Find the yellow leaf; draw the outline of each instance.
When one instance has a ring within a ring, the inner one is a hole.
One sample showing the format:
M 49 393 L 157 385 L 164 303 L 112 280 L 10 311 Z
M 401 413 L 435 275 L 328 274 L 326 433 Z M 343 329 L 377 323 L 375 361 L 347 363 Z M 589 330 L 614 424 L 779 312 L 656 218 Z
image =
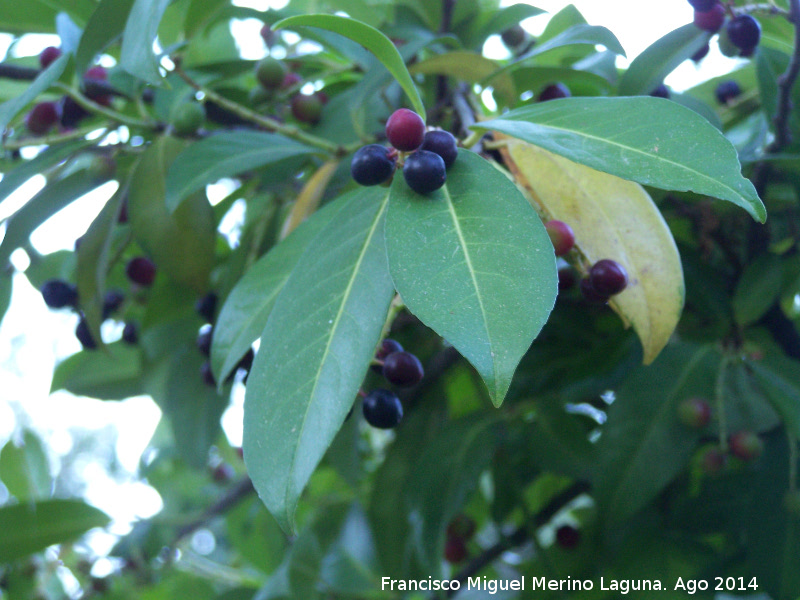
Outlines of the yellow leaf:
M 308 180 L 298 196 L 292 209 L 281 230 L 280 239 L 284 239 L 307 218 L 315 212 L 331 178 L 339 163 L 339 160 L 332 160 L 323 164 Z
M 586 167 L 527 143 L 497 135 L 508 142 L 501 150 L 518 183 L 526 189 L 534 206 L 545 219 L 557 219 L 569 224 L 575 232 L 577 252 L 569 259 L 585 274 L 593 263 L 604 258 L 616 260 L 625 267 L 629 275 L 629 284 L 625 291 L 611 299 L 610 304 L 628 326 L 632 325 L 641 341 L 644 351 L 644 364 L 650 364 L 667 343 L 679 320 L 684 302 L 684 283 L 680 256 L 668 226 L 647 192 L 641 185 Z

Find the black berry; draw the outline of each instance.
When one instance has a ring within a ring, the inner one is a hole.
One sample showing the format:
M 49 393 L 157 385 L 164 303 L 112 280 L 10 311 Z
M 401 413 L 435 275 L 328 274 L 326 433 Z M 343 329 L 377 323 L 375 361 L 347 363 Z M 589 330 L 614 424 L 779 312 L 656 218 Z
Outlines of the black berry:
M 361 185 L 368 186 L 381 184 L 390 178 L 395 168 L 396 158 L 389 148 L 376 144 L 369 144 L 356 151 L 351 162 L 351 174 L 354 180 Z
M 721 104 L 727 104 L 727 103 L 740 95 L 742 91 L 738 83 L 733 80 L 728 80 L 720 83 L 715 90 L 715 94 L 717 101 Z
M 375 389 L 365 397 L 362 405 L 362 409 L 365 420 L 373 427 L 384 429 L 388 429 L 393 428 L 399 424 L 403 415 L 402 405 L 398 397 L 390 391 L 383 389 Z
M 734 45 L 743 50 L 750 49 L 754 49 L 760 40 L 761 32 L 761 27 L 758 21 L 749 14 L 742 14 L 730 20 L 726 27 L 727 34 Z
M 111 106 L 111 96 L 106 93 L 98 92 L 93 89 L 98 84 L 102 84 L 106 82 L 108 78 L 107 70 L 103 67 L 98 65 L 87 70 L 83 78 L 83 83 L 86 90 L 86 96 L 96 103 L 105 106 Z
M 609 301 L 609 296 L 598 293 L 592 286 L 589 278 L 583 278 L 580 282 L 580 290 L 584 298 L 591 304 L 605 304 Z
M 602 259 L 593 265 L 589 273 L 589 281 L 593 289 L 600 294 L 606 296 L 611 296 L 620 293 L 627 287 L 628 281 L 628 274 L 624 267 L 615 261 L 608 259 Z
M 68 129 L 73 128 L 85 117 L 89 114 L 85 109 L 69 96 L 64 96 L 59 102 L 59 106 L 60 122 L 63 127 Z
M 580 530 L 570 525 L 561 525 L 556 531 L 555 538 L 556 536 L 556 543 L 561 547 L 565 549 L 573 549 L 579 544 L 581 537 Z
M 692 55 L 691 60 L 696 63 L 698 62 L 707 56 L 710 50 L 710 46 L 707 42 L 703 47 L 699 49 L 696 53 Z
M 697 11 L 707 11 L 712 9 L 720 0 L 688 0 L 689 4 Z
M 123 293 L 118 290 L 110 290 L 104 295 L 104 299 L 102 311 L 102 318 L 105 319 L 107 318 L 117 311 L 118 311 L 124 301 L 125 297 Z
M 389 118 L 386 124 L 386 135 L 390 144 L 397 149 L 403 151 L 412 151 L 418 148 L 423 142 L 425 131 L 425 124 L 421 117 L 415 112 L 409 109 L 401 108 L 394 112 Z
M 450 564 L 457 564 L 462 562 L 468 557 L 468 549 L 465 540 L 459 537 L 447 537 L 444 550 L 444 557 Z
M 126 274 L 131 281 L 142 286 L 151 286 L 154 280 L 156 272 L 155 264 L 147 258 L 142 256 L 131 259 L 126 266 Z
M 424 371 L 421 363 L 415 355 L 404 351 L 390 353 L 385 359 L 382 372 L 385 378 L 391 383 L 400 387 L 410 387 L 415 385 L 420 382 L 424 374 Z
M 569 97 L 572 95 L 568 87 L 562 83 L 555 83 L 545 87 L 539 95 L 538 102 L 542 102 L 557 99 Z
M 663 82 L 656 87 L 656 88 L 651 91 L 649 95 L 655 97 L 659 97 L 667 99 L 671 98 L 670 97 L 670 92 L 667 86 Z
M 134 322 L 127 322 L 123 329 L 122 335 L 122 339 L 126 344 L 134 345 L 138 343 L 138 329 Z
M 241 358 L 236 367 L 237 369 L 241 369 L 249 373 L 252 366 L 254 360 L 255 354 L 252 348 L 249 348 L 245 355 Z
M 200 331 L 196 343 L 198 349 L 203 355 L 208 356 L 210 355 L 211 346 L 213 333 L 212 328 L 206 327 Z
M 206 360 L 201 366 L 201 376 L 204 383 L 210 387 L 216 387 L 216 382 L 212 370 L 210 362 Z
M 204 296 L 195 303 L 195 311 L 209 323 L 213 322 L 216 310 L 217 301 L 218 299 L 216 293 L 210 292 Z
M 375 358 L 379 360 L 383 360 L 390 354 L 397 352 L 402 352 L 403 348 L 401 344 L 395 340 L 389 338 L 385 338 L 381 343 L 381 344 L 376 352 Z
M 433 152 L 442 158 L 447 170 L 454 163 L 458 155 L 457 144 L 456 138 L 447 131 L 439 130 L 427 132 L 419 149 Z
M 46 281 L 40 290 L 44 300 L 48 307 L 53 308 L 63 308 L 69 306 L 74 307 L 77 303 L 78 297 L 77 288 L 75 285 L 62 280 L 55 279 Z
M 408 185 L 416 192 L 425 195 L 442 187 L 446 181 L 446 167 L 444 161 L 438 154 L 425 150 L 419 150 L 406 158 L 403 170 L 404 177 Z
M 558 291 L 565 291 L 571 289 L 576 284 L 576 276 L 574 271 L 571 267 L 566 267 L 558 268 Z
M 513 49 L 521 45 L 526 40 L 526 31 L 518 24 L 517 24 L 501 32 L 501 38 L 504 44 L 509 48 Z
M 77 326 L 75 333 L 76 337 L 83 347 L 84 349 L 91 350 L 96 348 L 97 344 L 90 331 L 88 323 L 84 317 L 81 317 Z

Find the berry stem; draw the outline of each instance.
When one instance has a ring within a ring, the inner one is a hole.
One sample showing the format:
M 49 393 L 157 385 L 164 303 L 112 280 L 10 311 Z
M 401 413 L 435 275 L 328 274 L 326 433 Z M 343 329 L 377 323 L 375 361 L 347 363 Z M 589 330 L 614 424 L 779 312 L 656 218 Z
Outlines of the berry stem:
M 389 310 L 380 335 L 380 340 L 385 339 L 388 335 L 392 325 L 397 316 L 405 307 L 398 293 L 395 295 L 390 305 Z M 382 367 L 382 360 L 380 364 Z
M 781 15 L 785 17 L 789 17 L 789 11 L 778 6 L 772 1 L 764 3 L 758 3 L 748 4 L 735 8 L 736 14 L 741 14 L 757 12 L 766 13 L 770 15 Z
M 3 142 L 2 147 L 6 150 L 14 150 L 29 146 L 46 145 L 54 145 L 73 140 L 82 138 L 91 133 L 98 130 L 98 125 L 91 126 L 65 132 L 55 133 L 37 137 L 28 137 L 21 139 L 6 141 Z M 102 133 L 100 137 L 104 136 L 107 130 L 101 127 Z
M 727 453 L 728 449 L 728 429 L 724 403 L 725 392 L 724 389 L 726 371 L 731 358 L 725 353 L 720 362 L 717 377 L 715 383 L 715 389 L 714 393 L 717 412 L 719 423 L 719 445 L 720 449 L 723 453 Z
M 469 134 L 469 136 L 462 141 L 460 145 L 465 148 L 470 148 L 478 143 L 481 139 L 484 133 L 479 131 L 474 131 Z
M 188 84 L 196 90 L 203 93 L 205 97 L 241 118 L 261 126 L 270 131 L 278 133 L 287 137 L 320 149 L 335 156 L 344 156 L 364 144 L 362 140 L 350 146 L 340 146 L 306 132 L 294 126 L 285 124 L 252 111 L 239 104 L 224 97 L 195 81 L 180 67 L 176 64 L 174 71 Z
M 56 82 L 53 86 L 58 89 L 74 100 L 79 106 L 92 113 L 99 114 L 115 122 L 132 127 L 156 130 L 163 126 L 161 123 L 154 121 L 137 119 L 100 105 L 94 102 L 76 90 L 64 84 Z
M 766 149 L 770 152 L 776 153 L 791 143 L 791 135 L 789 119 L 792 109 L 791 91 L 800 72 L 800 0 L 790 0 L 791 9 L 787 19 L 794 24 L 794 46 L 790 61 L 785 72 L 778 77 L 778 107 L 774 118 L 775 130 L 775 141 Z

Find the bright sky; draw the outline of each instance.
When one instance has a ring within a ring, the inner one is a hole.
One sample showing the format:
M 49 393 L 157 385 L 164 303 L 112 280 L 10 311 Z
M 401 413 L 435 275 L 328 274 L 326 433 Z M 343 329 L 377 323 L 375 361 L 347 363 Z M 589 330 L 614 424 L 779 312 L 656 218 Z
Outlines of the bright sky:
M 87 467 L 88 499 L 124 523 L 136 517 L 146 517 L 160 509 L 160 500 L 149 487 L 133 483 L 138 461 L 158 421 L 160 412 L 149 398 L 136 398 L 121 402 L 103 402 L 62 393 L 49 395 L 50 379 L 55 364 L 79 349 L 74 333 L 77 317 L 69 312 L 47 310 L 38 292 L 31 287 L 23 275 L 14 277 L 12 305 L 0 327 L 0 435 L 1 447 L 19 424 L 28 426 L 39 432 L 57 455 L 68 453 L 74 442 L 70 429 L 76 428 L 98 430 L 112 423 L 118 431 L 117 449 L 122 463 L 131 473 L 131 483 L 115 486 L 95 468 Z M 605 26 L 614 31 L 631 59 L 661 36 L 691 20 L 692 10 L 685 0 L 572 0 L 590 24 Z M 32 237 L 32 243 L 42 254 L 72 248 L 76 237 L 84 232 L 111 192 L 106 190 L 79 200 L 44 224 Z M 713 51 L 698 67 L 685 63 L 666 80 L 677 91 L 729 70 L 737 63 Z M 43 184 L 40 178 L 34 178 L 0 207 L 0 219 L 10 214 L 10 207 L 18 207 Z M 223 420 L 232 444 L 241 444 L 241 395 Z M 16 46 L 18 55 L 34 55 L 55 40 L 39 36 Z M 247 33 L 248 39 L 258 39 L 259 22 L 240 23 L 233 31 Z M 553 13 L 568 4 L 562 0 L 537 0 L 531 3 Z M 524 24 L 534 35 L 540 32 L 547 17 L 537 17 Z M 19 270 L 25 269 L 27 258 L 21 250 L 11 258 Z M 0 58 L 6 54 L 10 38 L 0 34 Z M 249 59 L 265 51 L 263 46 L 245 49 Z M 241 0 L 236 3 L 265 8 L 267 2 Z M 498 43 L 490 51 L 506 52 Z M 53 467 L 58 469 L 58 457 L 53 456 Z M 5 497 L 0 484 L 0 502 Z

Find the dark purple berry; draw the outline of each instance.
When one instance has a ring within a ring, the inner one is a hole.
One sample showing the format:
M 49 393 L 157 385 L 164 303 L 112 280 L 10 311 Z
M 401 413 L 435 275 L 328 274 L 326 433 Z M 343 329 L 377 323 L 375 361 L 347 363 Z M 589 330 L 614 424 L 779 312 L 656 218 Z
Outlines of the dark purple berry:
M 734 45 L 743 50 L 747 49 L 751 50 L 755 48 L 759 42 L 761 34 L 761 27 L 759 23 L 755 18 L 748 14 L 743 14 L 735 17 L 728 22 L 726 29 L 729 39 Z
M 718 4 L 719 0 L 688 0 L 689 4 L 697 11 L 707 11 L 712 9 L 714 5 Z
M 664 83 L 660 83 L 656 88 L 651 91 L 649 95 L 655 97 L 659 97 L 667 99 L 671 98 L 670 97 L 670 92 L 668 87 Z
M 591 304 L 605 304 L 609 301 L 609 296 L 598 293 L 592 286 L 588 277 L 580 280 L 580 290 L 584 298 Z
M 457 564 L 463 562 L 468 556 L 468 549 L 465 540 L 459 537 L 453 537 L 447 536 L 443 555 L 446 561 L 452 564 Z
M 411 387 L 420 382 L 424 374 L 423 366 L 419 360 L 415 355 L 405 351 L 390 353 L 385 359 L 382 372 L 384 377 L 391 383 L 400 387 Z
M 204 327 L 200 332 L 196 341 L 197 348 L 202 354 L 208 357 L 210 355 L 213 332 L 212 327 Z
M 122 203 L 118 217 L 118 223 L 123 224 L 128 223 L 128 203 L 126 198 Z
M 395 340 L 386 337 L 381 343 L 376 352 L 375 358 L 379 360 L 383 360 L 390 354 L 397 352 L 402 352 L 403 348 L 401 344 Z
M 260 34 L 265 43 L 268 47 L 272 46 L 274 39 L 274 33 L 271 29 L 270 25 L 267 23 L 265 23 L 260 30 Z
M 565 549 L 573 549 L 579 544 L 581 537 L 580 530 L 570 525 L 562 525 L 557 529 L 555 534 L 556 542 L 559 546 Z
M 715 94 L 717 101 L 721 104 L 726 104 L 733 99 L 739 96 L 742 91 L 738 83 L 733 80 L 728 80 L 720 83 L 715 90 Z
M 296 86 L 302 82 L 302 77 L 298 74 L 294 72 L 289 72 L 284 76 L 280 85 L 280 89 L 288 89 Z
M 403 175 L 410 188 L 420 194 L 427 194 L 441 188 L 446 181 L 446 169 L 444 161 L 438 154 L 425 150 L 419 150 L 406 158 L 403 170 Z
M 206 360 L 201 366 L 201 376 L 204 383 L 210 387 L 216 387 L 216 382 L 212 370 L 210 362 Z
M 369 144 L 356 151 L 351 162 L 351 174 L 354 180 L 361 185 L 367 186 L 378 185 L 388 180 L 394 171 L 396 163 L 396 157 L 389 148 L 376 144 Z
M 442 158 L 447 170 L 454 163 L 458 155 L 457 142 L 455 137 L 447 131 L 439 130 L 427 132 L 419 149 L 433 152 Z
M 212 478 L 217 483 L 226 483 L 232 480 L 235 476 L 235 470 L 229 463 L 223 462 L 212 469 Z
M 425 133 L 425 124 L 421 117 L 415 112 L 405 108 L 401 108 L 394 112 L 387 121 L 385 130 L 388 141 L 395 148 L 401 151 L 412 151 L 417 149 L 422 144 Z
M 111 106 L 111 96 L 105 93 L 99 93 L 92 90 L 93 84 L 101 83 L 105 83 L 108 78 L 107 70 L 103 67 L 98 65 L 87 70 L 83 78 L 83 83 L 86 88 L 86 93 L 87 97 L 96 103 L 105 106 Z
M 556 99 L 566 98 L 571 96 L 571 93 L 568 87 L 562 83 L 554 83 L 544 88 L 540 93 L 538 98 L 538 102 L 543 102 Z
M 195 303 L 195 311 L 209 323 L 213 322 L 216 311 L 218 297 L 214 292 L 210 292 L 204 296 Z
M 121 291 L 117 290 L 109 290 L 104 297 L 102 312 L 102 319 L 106 319 L 118 310 L 124 301 L 125 297 Z
M 134 322 L 127 322 L 123 329 L 122 336 L 122 340 L 126 343 L 130 345 L 134 345 L 138 343 L 138 329 Z
M 126 264 L 126 273 L 128 277 L 132 282 L 142 286 L 151 286 L 154 280 L 156 273 L 156 266 L 152 261 L 145 257 L 140 256 L 132 259 Z
M 558 269 L 558 291 L 565 291 L 571 289 L 576 284 L 576 278 L 575 271 L 570 267 L 563 267 Z
M 39 60 L 40 66 L 44 69 L 46 68 L 61 56 L 62 52 L 59 48 L 51 46 L 46 48 L 41 52 L 39 56 Z
M 64 96 L 59 102 L 60 122 L 63 127 L 69 129 L 74 128 L 84 117 L 88 116 L 89 113 L 69 96 Z
M 390 391 L 383 389 L 375 389 L 364 398 L 362 406 L 362 412 L 367 423 L 374 427 L 384 429 L 388 429 L 396 427 L 400 422 L 403 416 L 403 412 L 402 405 L 398 397 Z
M 59 121 L 58 108 L 54 102 L 42 102 L 35 105 L 28 114 L 26 118 L 26 125 L 29 131 L 36 135 L 42 135 L 46 133 Z
M 59 279 L 45 281 L 40 291 L 47 306 L 51 308 L 63 308 L 68 306 L 72 307 L 76 306 L 78 298 L 77 288 L 75 285 Z
M 628 274 L 624 267 L 614 260 L 606 259 L 602 259 L 592 266 L 589 273 L 589 280 L 592 288 L 601 295 L 610 296 L 620 293 L 627 287 L 628 281 Z
M 521 45 L 526 40 L 526 31 L 518 24 L 517 24 L 501 32 L 501 38 L 506 47 L 512 49 Z
M 695 10 L 694 15 L 694 24 L 699 28 L 712 33 L 716 33 L 723 25 L 725 18 L 725 9 L 721 4 L 717 3 L 706 11 Z
M 80 319 L 75 332 L 76 337 L 83 347 L 84 349 L 88 350 L 97 349 L 97 344 L 90 331 L 88 323 L 83 315 Z
M 457 537 L 467 541 L 471 540 L 474 536 L 476 531 L 476 522 L 469 516 L 462 513 L 456 515 L 446 528 L 446 537 Z
M 575 239 L 574 233 L 571 227 L 562 221 L 556 220 L 552 220 L 546 223 L 545 227 L 553 245 L 556 256 L 562 256 L 568 253 L 574 247 Z

